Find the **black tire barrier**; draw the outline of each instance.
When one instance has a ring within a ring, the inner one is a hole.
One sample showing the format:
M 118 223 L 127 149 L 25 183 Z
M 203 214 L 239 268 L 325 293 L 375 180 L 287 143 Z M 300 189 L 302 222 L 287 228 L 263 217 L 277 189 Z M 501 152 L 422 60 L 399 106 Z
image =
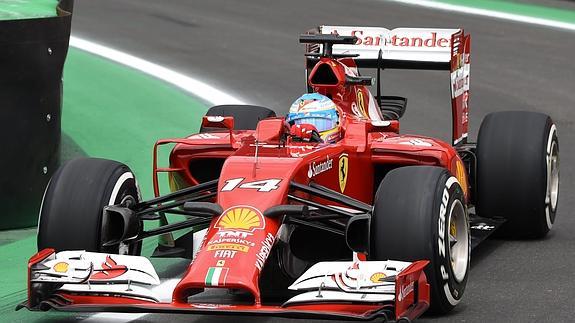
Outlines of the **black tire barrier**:
M 0 165 L 2 172 L 0 176 L 0 204 L 2 208 L 0 215 L 0 229 L 21 228 L 35 225 L 44 190 L 51 176 L 59 165 L 60 153 L 62 94 L 62 74 L 70 36 L 73 0 L 61 0 L 56 8 L 57 16 L 44 18 L 9 20 L 0 20 L 0 103 L 2 113 L 0 117 L 0 139 L 2 137 Z

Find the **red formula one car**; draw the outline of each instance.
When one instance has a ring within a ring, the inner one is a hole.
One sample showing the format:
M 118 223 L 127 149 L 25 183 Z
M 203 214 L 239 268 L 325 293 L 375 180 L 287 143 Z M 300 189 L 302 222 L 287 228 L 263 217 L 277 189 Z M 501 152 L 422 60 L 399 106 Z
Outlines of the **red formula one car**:
M 79 159 L 68 162 L 55 173 L 46 190 L 39 218 L 38 253 L 29 260 L 28 298 L 21 307 L 40 310 L 270 315 L 323 318 L 413 320 L 429 309 L 445 314 L 461 301 L 468 277 L 471 249 L 493 232 L 510 237 L 542 237 L 551 229 L 556 213 L 558 190 L 558 144 L 556 127 L 548 116 L 530 112 L 499 112 L 488 115 L 482 123 L 477 144 L 467 143 L 470 57 L 470 36 L 458 29 L 396 29 L 324 26 L 299 38 L 306 46 L 308 92 L 335 106 L 335 113 L 315 116 L 316 125 L 300 121 L 312 114 L 300 111 L 296 102 L 287 118 L 275 116 L 274 111 L 258 106 L 217 106 L 208 110 L 199 133 L 182 139 L 159 140 L 154 148 L 155 157 L 159 146 L 173 143 L 168 167 L 160 167 L 156 156 L 153 167 L 156 198 L 142 202 L 133 173 L 122 163 L 99 159 Z M 399 120 L 406 108 L 406 98 L 380 95 L 379 71 L 392 68 L 445 70 L 451 73 L 452 144 L 424 136 L 400 134 Z M 143 238 L 161 236 L 153 256 L 192 259 L 184 273 L 165 284 L 147 258 L 139 256 Z M 374 68 L 377 72 L 377 96 L 368 91 L 373 78 L 361 76 L 357 68 Z M 171 193 L 161 196 L 158 177 L 167 172 Z M 319 124 L 332 124 L 335 130 L 323 138 Z M 160 227 L 144 226 L 146 221 L 159 221 Z

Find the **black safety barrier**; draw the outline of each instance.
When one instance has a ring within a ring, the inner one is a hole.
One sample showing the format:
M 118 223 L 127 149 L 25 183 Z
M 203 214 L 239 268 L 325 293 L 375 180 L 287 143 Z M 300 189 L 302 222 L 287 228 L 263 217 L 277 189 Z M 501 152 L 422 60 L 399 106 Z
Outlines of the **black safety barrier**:
M 62 72 L 68 48 L 71 26 L 73 0 L 61 0 L 58 5 L 56 16 L 43 18 L 8 20 L 0 20 L 0 229 L 19 228 L 35 225 L 44 190 L 50 178 L 59 165 L 60 153 L 62 96 Z

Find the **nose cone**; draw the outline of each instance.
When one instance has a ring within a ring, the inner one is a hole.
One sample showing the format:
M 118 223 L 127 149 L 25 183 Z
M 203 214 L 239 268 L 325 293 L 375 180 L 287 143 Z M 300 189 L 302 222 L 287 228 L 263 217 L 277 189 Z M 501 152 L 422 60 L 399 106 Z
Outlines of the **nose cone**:
M 266 219 L 260 210 L 254 207 L 246 205 L 229 207 L 218 217 L 213 220 L 208 234 L 192 265 L 174 292 L 174 301 L 181 302 L 186 302 L 189 295 L 195 290 L 199 290 L 208 287 L 242 289 L 250 292 L 256 299 L 257 304 L 260 300 L 258 283 L 259 275 L 273 246 L 279 225 L 276 219 Z

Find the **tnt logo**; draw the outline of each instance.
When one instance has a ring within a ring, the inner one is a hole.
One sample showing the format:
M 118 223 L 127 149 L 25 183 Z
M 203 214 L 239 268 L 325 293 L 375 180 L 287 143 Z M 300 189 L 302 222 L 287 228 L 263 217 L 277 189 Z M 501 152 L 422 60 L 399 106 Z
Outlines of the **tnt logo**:
M 214 257 L 219 258 L 230 258 L 230 259 L 234 258 L 234 257 L 237 252 L 238 251 L 230 250 L 216 250 L 215 253 Z

